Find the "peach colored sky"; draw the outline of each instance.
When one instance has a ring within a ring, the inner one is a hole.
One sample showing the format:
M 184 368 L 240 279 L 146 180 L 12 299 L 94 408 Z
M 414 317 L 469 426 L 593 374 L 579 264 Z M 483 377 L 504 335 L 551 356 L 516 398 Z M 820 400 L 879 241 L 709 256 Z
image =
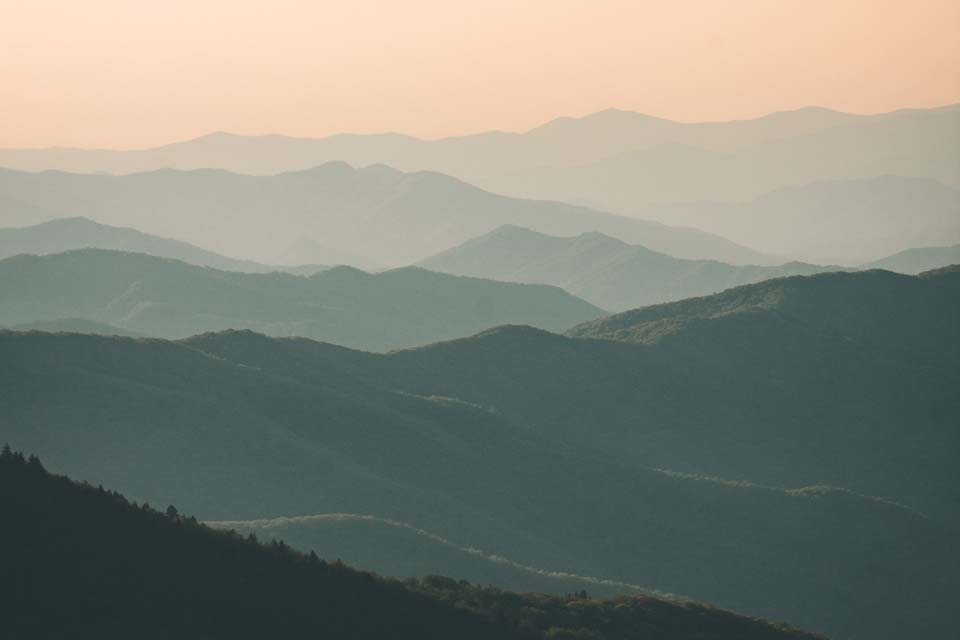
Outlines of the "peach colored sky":
M 734 119 L 813 104 L 856 112 L 875 112 L 960 102 L 960 2 L 956 0 L 734 0 L 590 1 L 546 0 L 467 2 L 428 0 L 276 0 L 252 2 L 241 0 L 0 0 L 0 147 L 61 145 L 127 148 L 161 144 L 215 131 L 319 136 L 342 131 L 375 132 L 394 130 L 429 138 L 492 129 L 523 130 L 560 115 L 580 115 L 611 106 L 682 120 Z

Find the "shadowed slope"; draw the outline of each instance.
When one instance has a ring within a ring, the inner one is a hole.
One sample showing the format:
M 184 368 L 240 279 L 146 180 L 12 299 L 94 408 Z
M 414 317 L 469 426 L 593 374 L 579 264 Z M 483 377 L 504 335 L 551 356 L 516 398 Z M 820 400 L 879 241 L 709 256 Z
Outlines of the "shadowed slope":
M 701 606 L 641 598 L 602 602 L 517 594 L 476 588 L 440 577 L 402 584 L 293 552 L 283 542 L 265 546 L 233 534 L 217 533 L 177 513 L 172 507 L 164 514 L 128 503 L 121 495 L 72 483 L 66 478 L 48 475 L 35 457 L 28 460 L 7 450 L 0 454 L 0 505 L 7 519 L 0 535 L 3 549 L 18 551 L 5 557 L 3 585 L 5 631 L 22 637 L 45 638 L 72 636 L 167 638 L 246 638 L 312 636 L 358 640 L 378 638 L 440 638 L 533 640 L 557 636 L 561 629 L 589 629 L 593 638 L 615 640 L 649 635 L 672 640 L 814 638 L 807 634 Z
M 832 456 L 823 457 L 823 435 L 795 431 L 797 405 L 782 404 L 780 420 L 756 422 L 756 409 L 736 396 L 738 421 L 729 421 L 724 399 L 704 394 L 705 382 L 689 374 L 696 361 L 678 351 L 660 354 L 641 344 L 565 338 L 528 328 L 507 327 L 472 338 L 389 355 L 363 353 L 301 339 L 270 339 L 246 332 L 210 334 L 179 343 L 51 334 L 0 334 L 0 410 L 6 418 L 2 437 L 44 453 L 52 465 L 82 478 L 112 484 L 154 504 L 176 501 L 208 518 L 245 519 L 316 513 L 358 512 L 406 522 L 451 540 L 535 567 L 643 585 L 834 633 L 893 638 L 920 632 L 937 635 L 949 621 L 942 602 L 959 588 L 942 568 L 953 556 L 951 532 L 936 520 L 897 505 L 830 488 L 794 491 L 652 471 L 649 465 L 715 472 L 717 459 L 699 456 L 698 446 L 733 440 L 721 460 L 741 479 L 768 473 L 780 487 L 809 472 L 801 443 L 813 440 L 821 469 L 836 473 L 835 462 L 862 488 L 879 480 L 866 472 L 889 452 L 849 448 L 840 437 L 831 442 Z M 910 470 L 900 491 L 938 490 L 934 480 L 950 472 L 929 456 L 929 468 Z M 716 436 L 691 431 L 683 413 L 691 408 L 710 417 Z M 912 430 L 951 457 L 956 443 L 933 440 L 919 419 Z M 837 419 L 837 407 L 821 401 L 812 411 L 825 424 Z M 912 382 L 896 402 L 917 402 Z M 802 386 L 793 392 L 806 402 L 815 391 Z M 874 394 L 878 412 L 889 409 L 889 401 Z M 909 619 L 882 613 L 912 610 Z M 771 443 L 798 455 L 784 458 Z M 630 412 L 632 431 L 619 422 Z

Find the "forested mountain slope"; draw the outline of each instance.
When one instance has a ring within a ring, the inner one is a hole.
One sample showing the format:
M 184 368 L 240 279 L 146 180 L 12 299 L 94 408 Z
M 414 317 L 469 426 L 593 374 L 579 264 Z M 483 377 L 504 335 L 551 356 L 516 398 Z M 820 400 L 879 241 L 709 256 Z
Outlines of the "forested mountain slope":
M 676 353 L 657 355 L 644 345 L 566 338 L 528 328 L 505 328 L 465 340 L 386 355 L 364 353 L 302 339 L 271 339 L 247 332 L 209 334 L 181 342 L 34 333 L 0 333 L 2 438 L 43 454 L 52 466 L 78 477 L 123 488 L 130 496 L 156 504 L 175 502 L 205 518 L 234 520 L 332 513 L 362 513 L 402 521 L 458 543 L 542 569 L 598 577 L 671 592 L 845 637 L 863 633 L 889 639 L 918 632 L 936 635 L 953 623 L 944 602 L 959 592 L 953 575 L 942 569 L 955 558 L 954 533 L 942 522 L 902 506 L 829 487 L 792 490 L 679 475 L 649 468 L 674 466 L 687 451 L 687 465 L 710 464 L 684 436 L 690 433 L 681 410 L 690 404 L 705 415 L 729 410 L 694 379 L 697 403 L 690 402 L 691 360 L 639 377 L 637 371 L 678 358 Z M 739 440 L 744 456 L 723 461 L 742 478 L 765 471 L 783 488 L 808 472 L 800 456 L 795 466 L 759 437 L 756 444 Z M 862 472 L 882 454 L 840 448 L 820 466 L 845 461 L 850 478 L 869 488 L 878 479 Z M 932 463 L 918 478 L 930 490 L 948 472 Z M 739 416 L 754 433 L 771 426 L 753 421 L 757 410 L 743 402 Z M 816 407 L 822 421 L 836 420 L 837 409 L 829 404 Z M 799 438 L 778 427 L 777 438 L 796 448 Z M 619 421 L 628 409 L 635 413 L 634 434 Z M 629 386 L 613 385 L 611 376 L 627 370 Z M 946 439 L 939 442 L 945 459 L 956 445 Z M 741 423 L 717 420 L 726 435 Z M 764 449 L 774 460 L 757 462 L 755 452 Z M 650 437 L 673 429 L 673 439 Z M 660 446 L 643 450 L 645 440 Z
M 253 539 L 214 531 L 168 507 L 165 513 L 127 502 L 122 495 L 48 474 L 37 459 L 4 449 L 0 456 L 0 507 L 6 517 L 0 535 L 4 570 L 0 582 L 5 632 L 13 637 L 184 638 L 316 637 L 357 640 L 381 638 L 519 640 L 565 637 L 585 637 L 610 640 L 644 637 L 678 640 L 766 640 L 814 638 L 808 634 L 702 606 L 643 597 L 605 602 L 508 593 L 437 577 L 402 584 L 350 569 L 341 564 L 295 552 L 279 541 L 264 546 Z

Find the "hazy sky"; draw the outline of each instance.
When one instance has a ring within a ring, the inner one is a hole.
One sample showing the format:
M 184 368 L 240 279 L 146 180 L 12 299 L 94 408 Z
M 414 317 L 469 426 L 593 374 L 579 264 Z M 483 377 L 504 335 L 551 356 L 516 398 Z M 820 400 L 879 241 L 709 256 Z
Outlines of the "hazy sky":
M 425 0 L 250 0 L 0 0 L 0 146 L 93 146 L 127 148 L 160 144 L 219 130 L 317 136 L 343 131 L 372 132 L 395 130 L 429 138 L 492 129 L 523 130 L 560 115 L 580 115 L 611 106 L 682 120 L 731 119 L 813 104 L 857 112 L 879 112 L 907 106 L 933 106 L 960 101 L 960 5 L 959 0 L 525 0 L 481 2 Z

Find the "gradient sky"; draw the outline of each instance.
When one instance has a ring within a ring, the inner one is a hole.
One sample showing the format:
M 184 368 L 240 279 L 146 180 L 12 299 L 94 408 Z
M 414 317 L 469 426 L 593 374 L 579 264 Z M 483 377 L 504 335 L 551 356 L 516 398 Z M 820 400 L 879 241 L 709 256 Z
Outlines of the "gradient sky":
M 960 102 L 960 3 L 956 0 L 587 0 L 538 0 L 474 2 L 427 0 L 271 0 L 267 2 L 238 0 L 0 0 L 0 147 L 65 146 L 131 148 L 161 144 L 220 130 L 249 134 L 274 133 L 315 137 L 341 131 L 364 132 L 399 131 L 428 138 L 494 129 L 522 130 L 561 115 L 580 115 L 612 106 L 680 120 L 736 119 L 813 104 L 862 113 Z

